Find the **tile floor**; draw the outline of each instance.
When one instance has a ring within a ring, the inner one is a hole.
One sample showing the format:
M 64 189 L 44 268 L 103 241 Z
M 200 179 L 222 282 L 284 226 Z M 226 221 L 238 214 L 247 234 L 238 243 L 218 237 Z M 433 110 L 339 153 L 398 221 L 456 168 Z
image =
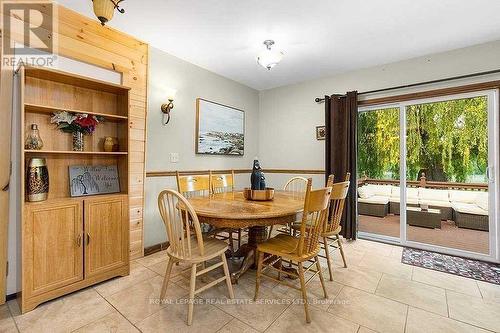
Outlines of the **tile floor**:
M 193 327 L 186 326 L 187 305 L 182 303 L 188 293 L 188 282 L 181 273 L 183 266 L 174 266 L 173 277 L 167 293 L 168 302 L 157 302 L 167 258 L 164 251 L 132 262 L 130 276 L 111 280 L 98 285 L 44 304 L 24 315 L 20 315 L 16 300 L 0 307 L 0 332 L 190 332 L 305 332 L 412 332 L 500 332 L 500 286 L 406 265 L 400 262 L 401 248 L 394 246 L 362 240 L 344 243 L 349 267 L 343 269 L 338 251 L 334 253 L 334 281 L 327 280 L 328 300 L 324 300 L 318 279 L 309 285 L 309 295 L 312 323 L 306 324 L 302 305 L 293 302 L 300 297 L 298 292 L 266 280 L 262 284 L 260 296 L 261 300 L 273 300 L 273 304 L 242 302 L 253 299 L 255 280 L 254 270 L 249 272 L 233 287 L 239 304 L 227 304 L 227 289 L 223 283 L 198 295 L 200 304 L 195 305 Z M 200 285 L 214 277 L 208 276 Z

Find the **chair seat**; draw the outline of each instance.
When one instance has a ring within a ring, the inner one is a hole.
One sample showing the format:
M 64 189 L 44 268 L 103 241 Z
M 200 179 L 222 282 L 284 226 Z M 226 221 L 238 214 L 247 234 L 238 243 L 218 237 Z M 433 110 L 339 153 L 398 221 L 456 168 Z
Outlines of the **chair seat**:
M 329 232 L 325 233 L 321 233 L 320 236 L 322 237 L 326 236 L 326 237 L 339 234 L 341 230 L 341 226 L 337 226 L 336 230 Z M 291 224 L 291 228 L 295 230 L 300 231 L 301 226 L 301 222 L 299 221 Z M 310 220 L 306 222 L 306 227 L 309 228 L 311 227 L 311 223 Z
M 320 248 L 319 243 L 316 250 L 310 253 L 299 256 L 297 254 L 297 250 L 299 242 L 299 238 L 284 234 L 280 234 L 266 241 L 257 245 L 257 249 L 258 251 L 278 256 L 300 262 L 307 260 L 315 256 L 319 253 Z
M 205 261 L 218 256 L 225 252 L 228 248 L 228 244 L 224 241 L 213 238 L 206 238 L 203 240 L 204 246 L 204 254 L 202 257 L 199 253 L 199 248 L 195 237 L 191 237 L 190 241 L 192 247 L 191 256 L 188 254 L 183 255 L 179 253 L 173 253 L 171 246 L 167 250 L 167 254 L 173 258 L 187 262 L 196 263 Z M 187 249 L 187 240 L 185 240 L 186 247 Z

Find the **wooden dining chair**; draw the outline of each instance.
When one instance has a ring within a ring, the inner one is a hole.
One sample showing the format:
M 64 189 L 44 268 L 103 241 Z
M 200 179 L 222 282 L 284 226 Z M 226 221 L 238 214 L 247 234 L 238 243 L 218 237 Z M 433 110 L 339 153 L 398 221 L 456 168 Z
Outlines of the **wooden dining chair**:
M 348 194 L 350 183 L 350 173 L 346 173 L 345 181 L 333 184 L 332 189 L 330 207 L 330 216 L 327 223 L 325 224 L 325 228 L 321 235 L 325 252 L 331 281 L 333 280 L 332 267 L 329 250 L 330 247 L 338 248 L 340 252 L 343 262 L 345 268 L 347 268 L 347 263 L 340 236 L 341 228 L 341 221 L 345 204 L 345 200 Z M 333 176 L 332 181 L 333 183 Z
M 304 202 L 304 206 L 299 238 L 291 235 L 281 234 L 257 245 L 258 263 L 256 281 L 256 286 L 254 300 L 258 298 L 261 276 L 287 286 L 301 291 L 305 310 L 307 323 L 311 322 L 308 305 L 306 286 L 317 275 L 319 275 L 325 298 L 328 297 L 318 256 L 320 249 L 319 237 L 324 228 L 328 215 L 328 210 L 331 192 L 331 187 L 312 190 L 312 179 L 308 179 Z M 298 275 L 291 272 L 286 272 L 282 270 L 282 260 L 288 261 L 292 262 L 298 266 Z M 294 277 L 298 277 L 300 281 L 300 288 L 287 282 L 281 280 L 281 274 L 285 274 Z M 277 278 L 265 273 L 269 268 L 278 272 Z M 310 271 L 314 274 L 305 282 L 305 273 Z M 303 263 L 313 261 L 308 267 L 304 268 Z M 312 267 L 316 266 L 315 271 Z M 278 267 L 274 267 L 277 263 Z
M 235 184 L 235 175 L 233 169 L 230 174 L 211 174 L 211 193 L 216 194 L 234 192 Z M 238 245 L 238 250 L 241 246 L 242 229 L 227 229 L 228 237 L 220 235 L 221 230 L 218 235 L 219 238 L 226 239 L 230 242 L 230 248 L 233 255 L 235 251 L 233 233 L 236 233 L 237 237 L 236 241 Z
M 328 221 L 320 236 L 322 243 L 322 247 L 325 252 L 325 256 L 319 254 L 319 257 L 326 258 L 329 271 L 330 280 L 333 281 L 333 273 L 330 252 L 330 247 L 337 249 L 339 249 L 343 262 L 345 268 L 347 268 L 347 263 L 340 236 L 341 228 L 341 221 L 344 207 L 349 188 L 350 173 L 347 173 L 344 182 L 334 183 L 334 176 L 330 175 L 327 182 L 327 185 L 332 187 L 330 207 L 329 211 L 330 213 Z M 295 223 L 292 226 L 293 230 L 300 231 L 301 224 Z
M 191 273 L 190 282 L 189 303 L 187 323 L 191 326 L 193 318 L 194 299 L 195 295 L 221 282 L 226 281 L 227 286 L 230 298 L 234 298 L 230 275 L 225 255 L 228 245 L 223 241 L 212 238 L 203 238 L 199 221 L 197 216 L 189 201 L 179 193 L 173 190 L 163 190 L 158 197 L 158 204 L 159 210 L 167 231 L 168 238 L 170 245 L 167 250 L 169 258 L 165 275 L 160 295 L 160 299 L 164 299 L 167 289 L 170 277 L 172 266 L 177 263 L 187 263 L 190 267 Z M 213 270 L 223 265 L 224 276 L 217 279 L 209 283 L 196 290 L 196 277 L 200 276 Z M 205 267 L 205 262 L 220 256 L 221 261 L 209 267 Z M 201 271 L 196 267 L 200 264 L 202 264 Z
M 211 174 L 205 175 L 191 175 L 181 176 L 177 170 L 176 175 L 178 191 L 185 197 L 188 198 L 199 196 L 208 196 L 211 192 Z
M 296 176 L 288 180 L 283 189 L 284 191 L 293 193 L 294 195 L 302 197 L 306 191 L 307 187 L 308 179 L 303 177 Z M 286 228 L 284 232 L 290 234 L 292 233 L 291 224 L 290 224 L 285 227 Z M 268 234 L 268 238 L 272 237 L 273 226 L 271 226 Z M 283 228 L 279 231 L 283 232 Z M 299 222 L 301 221 L 296 221 Z
M 212 193 L 216 194 L 219 193 L 234 192 L 235 182 L 235 178 L 234 169 L 233 171 L 232 169 L 230 174 L 212 174 L 211 177 Z

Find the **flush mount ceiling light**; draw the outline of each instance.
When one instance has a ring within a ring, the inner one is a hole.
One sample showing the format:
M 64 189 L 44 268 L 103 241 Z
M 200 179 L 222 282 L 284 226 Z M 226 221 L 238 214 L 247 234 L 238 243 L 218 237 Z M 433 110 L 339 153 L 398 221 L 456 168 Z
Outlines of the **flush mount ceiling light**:
M 272 47 L 275 43 L 273 40 L 266 40 L 262 43 L 266 46 L 266 49 L 259 54 L 257 58 L 257 62 L 262 66 L 268 70 L 270 70 L 275 66 L 282 60 L 283 56 L 283 52 L 277 50 L 273 50 Z
M 122 13 L 126 12 L 121 8 L 119 6 L 120 1 L 121 2 L 125 0 L 93 0 L 93 9 L 95 14 L 100 21 L 103 26 L 110 20 L 111 20 L 114 14 L 114 9 L 118 10 L 118 12 Z

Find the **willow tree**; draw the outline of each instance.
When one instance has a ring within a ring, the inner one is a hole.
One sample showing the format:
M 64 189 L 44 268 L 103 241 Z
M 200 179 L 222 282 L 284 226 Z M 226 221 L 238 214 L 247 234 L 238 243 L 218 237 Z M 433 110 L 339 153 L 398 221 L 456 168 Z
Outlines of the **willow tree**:
M 421 172 L 424 172 L 429 180 L 466 182 L 473 175 L 480 175 L 484 176 L 487 165 L 487 147 L 488 143 L 487 130 L 487 101 L 486 96 L 441 102 L 413 105 L 407 107 L 407 180 L 417 180 Z M 359 117 L 358 140 L 359 171 L 362 176 L 365 172 L 369 178 L 384 178 L 388 175 L 395 179 L 399 178 L 399 109 L 391 108 L 361 113 Z

